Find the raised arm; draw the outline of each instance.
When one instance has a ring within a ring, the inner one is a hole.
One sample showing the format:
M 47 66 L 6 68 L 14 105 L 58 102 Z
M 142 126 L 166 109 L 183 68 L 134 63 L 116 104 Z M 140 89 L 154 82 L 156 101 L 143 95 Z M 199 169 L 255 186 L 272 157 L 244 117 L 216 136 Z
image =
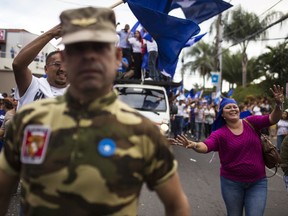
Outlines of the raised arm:
M 12 64 L 13 69 L 14 73 L 15 79 L 20 96 L 20 97 L 24 95 L 31 82 L 32 78 L 32 74 L 29 68 L 28 67 L 42 49 L 49 41 L 56 37 L 60 37 L 61 28 L 60 24 L 59 24 L 54 27 L 35 39 L 24 47 L 21 50 L 15 58 Z
M 276 124 L 281 118 L 283 109 L 284 97 L 284 88 L 279 86 L 280 85 L 273 85 L 273 88 L 270 88 L 270 90 L 273 94 L 273 96 L 275 100 L 275 104 L 276 104 L 274 108 L 269 116 L 269 119 L 272 124 Z
M 200 153 L 207 153 L 208 149 L 206 144 L 203 142 L 196 142 L 188 140 L 186 136 L 182 135 L 178 135 L 175 139 L 170 138 L 168 139 L 170 143 L 170 144 L 183 146 L 183 147 L 187 148 L 191 148 L 197 152 Z

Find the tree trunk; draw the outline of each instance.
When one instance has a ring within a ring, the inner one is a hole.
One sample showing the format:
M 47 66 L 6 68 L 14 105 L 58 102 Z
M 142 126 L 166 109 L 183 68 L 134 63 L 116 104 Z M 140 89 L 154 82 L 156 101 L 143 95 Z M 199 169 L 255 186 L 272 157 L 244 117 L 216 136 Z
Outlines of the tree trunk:
M 242 55 L 242 85 L 245 89 L 247 82 L 247 69 L 248 61 L 247 54 L 244 52 Z

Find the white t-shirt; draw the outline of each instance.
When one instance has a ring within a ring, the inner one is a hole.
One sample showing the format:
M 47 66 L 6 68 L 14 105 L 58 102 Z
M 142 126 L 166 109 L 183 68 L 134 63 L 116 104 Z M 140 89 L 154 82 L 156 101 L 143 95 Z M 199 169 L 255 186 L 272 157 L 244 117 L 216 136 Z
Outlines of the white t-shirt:
M 17 110 L 22 107 L 22 106 L 31 102 L 45 98 L 51 98 L 62 95 L 64 94 L 67 88 L 68 87 L 62 88 L 51 87 L 46 78 L 40 77 L 42 78 L 38 78 L 34 76 L 32 76 L 32 80 L 29 87 L 28 88 L 25 93 L 21 98 L 19 94 L 18 88 L 16 88 L 15 93 L 15 99 L 19 101 L 18 102 Z
M 260 107 L 259 108 L 256 104 L 256 107 L 255 105 L 253 109 L 254 115 L 262 115 Z
M 154 51 L 158 52 L 158 47 L 156 42 L 153 38 L 153 41 L 151 42 L 148 40 L 144 40 L 144 41 L 147 46 L 147 52 Z
M 133 53 L 141 53 L 142 51 L 142 43 L 134 37 L 129 38 L 128 40 L 132 47 Z

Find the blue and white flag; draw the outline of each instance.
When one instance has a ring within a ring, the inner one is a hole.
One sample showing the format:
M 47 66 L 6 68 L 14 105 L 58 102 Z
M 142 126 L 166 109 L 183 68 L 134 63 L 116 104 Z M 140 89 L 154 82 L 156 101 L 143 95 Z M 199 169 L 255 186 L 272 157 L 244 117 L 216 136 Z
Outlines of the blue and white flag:
M 232 88 L 228 91 L 227 96 L 230 97 L 233 95 L 234 89 Z
M 137 21 L 133 26 L 130 31 L 131 33 L 136 34 L 134 33 L 138 30 L 140 33 L 143 32 L 143 28 L 139 21 Z M 141 35 L 142 37 L 142 34 Z
M 194 96 L 194 99 L 200 99 L 202 96 L 203 90 L 199 90 L 201 91 L 196 92 Z
M 150 8 L 146 7 L 146 1 L 127 0 L 128 5 L 135 16 L 141 24 L 149 33 L 157 43 L 158 47 L 158 65 L 160 70 L 164 70 L 170 74 L 173 79 L 175 71 L 170 68 L 174 68 L 178 61 L 178 56 L 188 40 L 193 36 L 199 33 L 200 29 L 198 25 L 192 21 L 187 19 L 183 19 L 172 16 L 166 14 Z
M 219 90 L 216 94 L 215 98 L 214 99 L 214 104 L 217 105 L 220 103 L 221 99 L 221 91 Z
M 210 72 L 211 76 L 211 81 L 212 85 L 217 86 L 219 82 L 219 72 Z
M 226 10 L 231 7 L 232 7 L 232 5 L 224 1 L 220 0 L 172 0 L 171 10 L 180 7 L 185 15 L 186 18 L 192 20 L 198 24 L 199 24 L 204 21 L 209 19 L 214 16 Z
M 195 95 L 194 93 L 194 89 L 192 88 L 189 92 L 190 98 L 192 98 L 193 99 Z
M 200 35 L 194 36 L 186 42 L 185 47 L 189 47 L 193 45 L 198 42 L 198 41 L 202 39 L 202 37 L 206 35 L 208 33 L 205 33 Z

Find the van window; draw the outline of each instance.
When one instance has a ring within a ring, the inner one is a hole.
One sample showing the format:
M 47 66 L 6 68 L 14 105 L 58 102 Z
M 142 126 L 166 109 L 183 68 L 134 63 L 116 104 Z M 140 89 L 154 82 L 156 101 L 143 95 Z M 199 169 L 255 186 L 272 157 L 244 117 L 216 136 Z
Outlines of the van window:
M 119 96 L 120 100 L 126 103 L 132 107 L 138 110 L 149 111 L 161 112 L 165 112 L 167 109 L 164 92 L 160 90 L 148 89 L 141 88 L 127 87 L 116 87 L 119 92 Z

